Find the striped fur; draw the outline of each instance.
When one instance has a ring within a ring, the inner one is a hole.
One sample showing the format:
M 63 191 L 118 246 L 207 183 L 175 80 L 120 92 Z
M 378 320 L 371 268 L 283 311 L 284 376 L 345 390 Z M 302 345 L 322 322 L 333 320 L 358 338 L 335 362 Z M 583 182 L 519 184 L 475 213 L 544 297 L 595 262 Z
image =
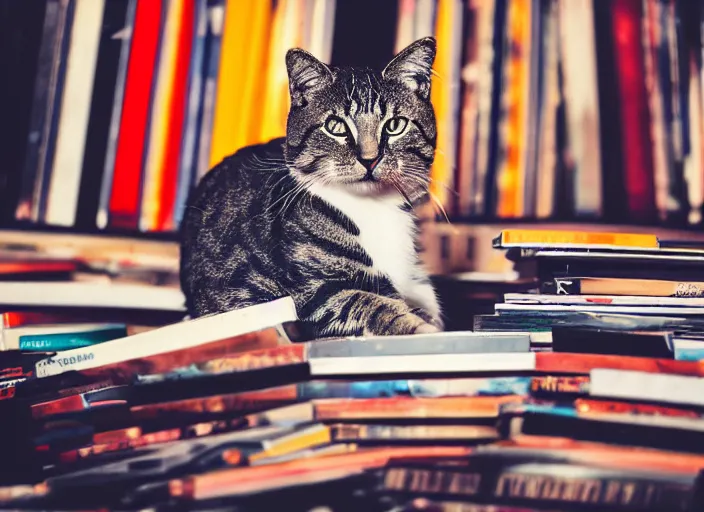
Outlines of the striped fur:
M 417 250 L 417 230 L 412 207 L 427 198 L 428 173 L 434 157 L 436 133 L 435 117 L 430 100 L 430 70 L 435 54 L 435 40 L 428 38 L 415 42 L 395 57 L 383 72 L 366 69 L 331 69 L 303 50 L 290 50 L 286 58 L 291 96 L 286 138 L 244 148 L 221 162 L 206 175 L 191 196 L 182 225 L 181 280 L 190 314 L 195 317 L 270 301 L 283 296 L 293 296 L 299 317 L 315 336 L 424 333 L 442 328 L 441 313 L 433 288 L 419 260 Z

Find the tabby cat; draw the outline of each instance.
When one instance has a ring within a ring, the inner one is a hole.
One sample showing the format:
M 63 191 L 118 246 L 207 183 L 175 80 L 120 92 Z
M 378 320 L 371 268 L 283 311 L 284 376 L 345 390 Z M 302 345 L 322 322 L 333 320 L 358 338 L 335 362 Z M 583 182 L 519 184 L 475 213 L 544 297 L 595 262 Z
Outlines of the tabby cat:
M 403 49 L 381 72 L 364 68 L 330 68 L 302 49 L 288 50 L 286 57 L 291 102 L 285 137 L 242 149 L 225 159 L 206 174 L 192 194 L 182 223 L 181 282 L 190 316 L 196 317 L 270 301 L 285 296 L 293 297 L 299 318 L 314 337 L 431 333 L 442 329 L 441 311 L 433 288 L 418 258 L 416 218 L 411 208 L 428 197 L 429 169 L 433 161 L 436 143 L 436 121 L 430 100 L 431 68 L 437 51 L 434 38 L 423 38 Z

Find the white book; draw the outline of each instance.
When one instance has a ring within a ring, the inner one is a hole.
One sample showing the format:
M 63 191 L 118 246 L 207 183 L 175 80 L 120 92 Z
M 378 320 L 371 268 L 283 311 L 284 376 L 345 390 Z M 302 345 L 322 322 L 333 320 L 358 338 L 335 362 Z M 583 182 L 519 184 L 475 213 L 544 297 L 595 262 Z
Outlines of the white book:
M 0 282 L 0 304 L 16 307 L 22 306 L 96 308 L 171 311 L 185 313 L 185 298 L 179 288 L 136 284 L 101 282 L 52 282 L 32 281 L 30 282 Z
M 421 38 L 435 35 L 435 28 L 437 4 L 436 0 L 417 0 L 416 4 L 414 24 L 414 40 L 421 39 Z
M 571 0 L 559 3 L 559 25 L 563 72 L 565 104 L 571 157 L 574 162 L 574 209 L 577 214 L 597 215 L 602 212 L 600 126 L 595 31 L 593 20 L 593 0 Z
M 365 375 L 421 373 L 531 371 L 536 369 L 536 358 L 534 352 L 517 352 L 513 353 L 419 354 L 415 355 L 354 357 L 329 357 L 309 360 L 311 375 L 317 377 L 336 375 Z
M 36 374 L 39 379 L 71 371 L 78 371 L 91 369 L 135 359 L 139 359 L 211 343 L 276 326 L 297 320 L 295 305 L 289 296 L 277 300 L 228 312 L 185 321 L 93 346 L 64 351 L 54 356 L 36 362 Z
M 620 314 L 630 314 L 643 315 L 647 314 L 664 316 L 671 315 L 677 316 L 688 315 L 704 315 L 704 310 L 700 307 L 690 307 L 644 306 L 596 305 L 577 304 L 564 305 L 558 304 L 528 304 L 503 303 L 494 305 L 496 313 L 507 312 L 580 312 L 597 313 Z
M 590 373 L 590 396 L 604 398 L 659 402 L 700 406 L 704 406 L 704 378 L 699 377 L 670 374 L 662 374 L 646 372 L 608 369 L 593 369 Z
M 45 221 L 49 224 L 73 226 L 75 222 L 85 146 L 101 31 L 105 0 L 77 0 L 74 16 L 65 82 L 62 99 L 55 155 L 52 168 Z
M 330 63 L 332 52 L 333 35 L 336 5 L 336 0 L 314 0 L 314 3 L 311 23 L 312 27 L 310 38 L 310 43 L 309 52 L 325 63 Z

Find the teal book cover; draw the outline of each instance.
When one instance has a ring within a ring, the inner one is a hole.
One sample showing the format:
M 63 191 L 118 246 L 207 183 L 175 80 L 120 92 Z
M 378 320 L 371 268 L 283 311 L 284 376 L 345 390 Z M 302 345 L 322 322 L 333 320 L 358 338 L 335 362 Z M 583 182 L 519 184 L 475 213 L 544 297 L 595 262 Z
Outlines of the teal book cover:
M 110 325 L 103 328 L 94 330 L 77 332 L 50 334 L 28 335 L 20 336 L 19 341 L 19 349 L 26 351 L 46 351 L 50 352 L 67 350 L 89 346 L 120 338 L 127 336 L 127 327 L 124 325 Z

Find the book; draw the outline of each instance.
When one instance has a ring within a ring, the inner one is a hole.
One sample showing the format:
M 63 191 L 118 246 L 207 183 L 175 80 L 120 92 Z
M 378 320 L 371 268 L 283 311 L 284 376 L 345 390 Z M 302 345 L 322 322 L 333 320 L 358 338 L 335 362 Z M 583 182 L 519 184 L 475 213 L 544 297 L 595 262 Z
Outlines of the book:
M 276 301 L 226 313 L 203 317 L 174 324 L 112 341 L 111 343 L 66 351 L 56 356 L 39 361 L 36 365 L 37 377 L 42 378 L 66 372 L 92 369 L 123 362 L 127 356 L 130 360 L 162 354 L 228 339 L 270 327 L 297 320 L 293 301 L 288 297 Z
M 659 247 L 659 241 L 655 235 L 628 233 L 591 232 L 558 231 L 546 230 L 527 230 L 515 229 L 513 230 L 503 230 L 493 241 L 493 247 L 498 248 L 525 247 L 542 248 L 566 248 L 579 247 L 593 249 L 607 248 L 616 249 L 653 249 Z

